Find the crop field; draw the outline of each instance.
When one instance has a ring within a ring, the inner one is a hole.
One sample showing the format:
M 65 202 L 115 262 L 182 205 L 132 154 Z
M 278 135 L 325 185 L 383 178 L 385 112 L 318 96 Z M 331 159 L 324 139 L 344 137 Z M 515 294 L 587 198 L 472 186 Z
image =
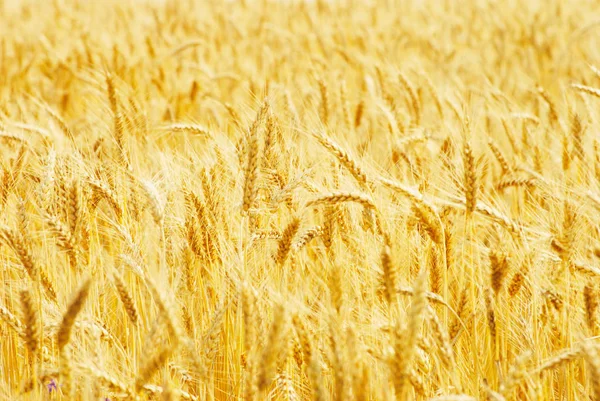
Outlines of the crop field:
M 589 0 L 463 0 L 232 0 L 0 0 L 0 400 L 423 401 L 600 400 L 600 2 Z

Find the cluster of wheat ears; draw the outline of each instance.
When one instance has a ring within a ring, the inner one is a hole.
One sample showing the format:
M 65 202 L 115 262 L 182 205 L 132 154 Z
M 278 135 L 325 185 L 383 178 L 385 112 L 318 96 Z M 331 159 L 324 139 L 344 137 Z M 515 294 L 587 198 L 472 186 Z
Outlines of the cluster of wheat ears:
M 600 282 L 600 96 L 599 3 L 588 0 L 493 1 L 387 0 L 286 1 L 158 0 L 5 0 L 0 5 L 0 399 L 63 400 L 447 400 L 600 400 Z

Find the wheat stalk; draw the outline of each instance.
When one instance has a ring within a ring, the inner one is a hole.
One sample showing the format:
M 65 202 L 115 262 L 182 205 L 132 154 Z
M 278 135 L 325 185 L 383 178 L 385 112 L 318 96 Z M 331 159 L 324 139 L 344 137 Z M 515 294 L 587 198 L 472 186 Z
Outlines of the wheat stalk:
M 299 228 L 300 224 L 300 218 L 295 217 L 286 227 L 283 231 L 280 239 L 278 245 L 277 251 L 274 257 L 274 261 L 278 266 L 282 266 L 285 262 L 292 246 L 293 241 L 296 234 Z
M 23 313 L 24 327 L 23 334 L 26 345 L 33 359 L 34 359 L 40 346 L 40 323 L 38 317 L 38 312 L 34 304 L 31 293 L 27 290 L 23 290 L 20 295 L 22 309 Z
M 323 134 L 315 134 L 314 136 L 322 146 L 332 153 L 338 160 L 352 175 L 360 185 L 365 186 L 367 185 L 367 175 L 354 159 L 341 147 Z
M 73 297 L 66 311 L 63 315 L 61 323 L 57 332 L 57 344 L 59 349 L 63 350 L 70 340 L 72 328 L 78 315 L 83 307 L 86 300 L 89 295 L 92 279 L 87 279 L 82 284 Z
M 260 108 L 256 117 L 249 130 L 248 137 L 249 143 L 248 150 L 247 163 L 245 171 L 245 181 L 244 185 L 242 210 L 245 214 L 252 206 L 256 196 L 256 185 L 259 164 L 258 159 L 259 148 L 258 129 L 269 107 L 269 103 L 266 99 Z
M 115 273 L 113 277 L 114 284 L 120 299 L 124 306 L 128 316 L 130 320 L 134 325 L 137 324 L 139 315 L 133 299 L 130 294 L 123 280 L 119 275 Z

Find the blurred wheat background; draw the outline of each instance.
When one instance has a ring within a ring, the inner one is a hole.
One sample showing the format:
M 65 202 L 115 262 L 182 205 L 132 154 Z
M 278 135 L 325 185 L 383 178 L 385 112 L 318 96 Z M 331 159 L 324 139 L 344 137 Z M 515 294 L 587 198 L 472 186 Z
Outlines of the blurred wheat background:
M 600 4 L 595 1 L 412 0 L 265 1 L 2 0 L 0 14 L 0 399 L 13 400 L 449 400 L 600 400 L 599 300 L 600 250 Z

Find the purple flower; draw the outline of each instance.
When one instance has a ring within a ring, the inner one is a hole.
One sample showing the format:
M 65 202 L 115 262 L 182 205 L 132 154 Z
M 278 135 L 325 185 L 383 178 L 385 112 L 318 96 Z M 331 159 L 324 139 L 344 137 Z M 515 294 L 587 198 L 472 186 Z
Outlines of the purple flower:
M 57 390 L 57 384 L 55 380 L 53 378 L 47 385 L 47 387 L 50 394 L 53 390 Z

